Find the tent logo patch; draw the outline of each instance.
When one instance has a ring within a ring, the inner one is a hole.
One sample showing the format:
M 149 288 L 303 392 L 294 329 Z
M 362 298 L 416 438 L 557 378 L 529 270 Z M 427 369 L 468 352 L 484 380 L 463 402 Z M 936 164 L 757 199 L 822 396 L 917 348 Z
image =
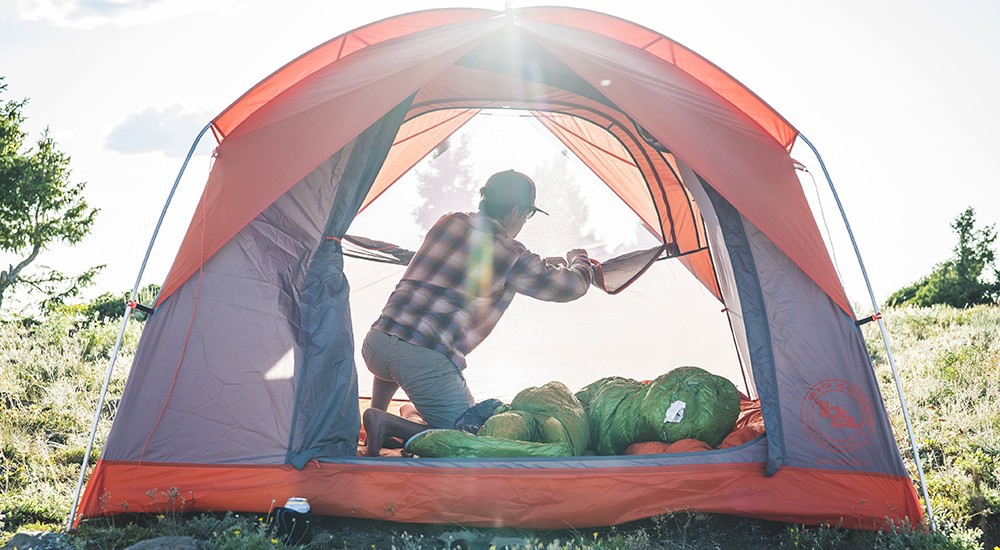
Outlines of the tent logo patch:
M 867 443 L 873 431 L 874 425 L 874 416 L 870 398 L 856 385 L 846 380 L 828 379 L 816 384 L 808 391 L 803 401 L 800 413 L 801 419 L 811 440 L 820 447 L 833 452 L 847 452 L 855 450 Z

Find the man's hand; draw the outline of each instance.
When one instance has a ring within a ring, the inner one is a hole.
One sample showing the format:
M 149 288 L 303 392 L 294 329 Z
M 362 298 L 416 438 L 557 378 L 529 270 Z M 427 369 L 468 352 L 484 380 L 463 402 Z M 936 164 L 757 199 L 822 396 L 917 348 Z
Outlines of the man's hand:
M 545 260 L 547 265 L 564 267 L 568 265 L 566 259 L 559 257 L 547 257 Z
M 571 263 L 574 258 L 581 256 L 586 259 L 590 257 L 585 249 L 573 249 L 568 251 L 566 255 L 566 262 Z

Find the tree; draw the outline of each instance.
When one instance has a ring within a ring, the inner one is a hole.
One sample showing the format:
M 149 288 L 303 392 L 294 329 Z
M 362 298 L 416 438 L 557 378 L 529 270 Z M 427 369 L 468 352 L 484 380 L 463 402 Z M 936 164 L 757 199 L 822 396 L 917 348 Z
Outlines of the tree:
M 538 200 L 539 206 L 549 212 L 552 217 L 538 218 L 532 223 L 526 225 L 519 238 L 539 254 L 545 255 L 562 256 L 567 250 L 583 247 L 593 254 L 599 242 L 590 223 L 590 211 L 581 193 L 579 185 L 570 173 L 568 158 L 563 154 L 553 154 L 543 159 L 536 165 L 532 177 L 538 185 Z
M 954 257 L 937 265 L 930 274 L 918 281 L 893 293 L 887 300 L 888 305 L 910 304 L 920 306 L 927 306 L 935 304 L 945 304 L 960 308 L 978 304 L 995 303 L 1000 297 L 1000 271 L 994 266 L 995 254 L 993 247 L 997 237 L 996 228 L 992 225 L 976 230 L 975 211 L 970 206 L 954 220 L 952 227 L 958 237 L 958 243 L 954 250 Z M 983 273 L 992 268 L 992 280 L 986 280 Z
M 121 318 L 131 295 L 131 290 L 126 290 L 118 293 L 105 292 L 88 303 L 81 306 L 65 306 L 69 307 L 78 307 L 87 321 L 94 320 L 102 322 Z M 136 301 L 140 304 L 153 305 L 160 290 L 160 286 L 154 283 L 137 290 Z M 148 314 L 140 310 L 136 310 L 131 313 L 133 318 L 140 322 L 147 320 Z
M 89 207 L 83 195 L 85 183 L 70 182 L 69 156 L 59 150 L 46 129 L 33 147 L 26 147 L 27 134 L 22 128 L 25 118 L 22 111 L 28 100 L 12 101 L 0 98 L 0 251 L 15 258 L 14 262 L 0 272 L 0 309 L 6 290 L 20 287 L 43 294 L 42 309 L 47 308 L 79 293 L 93 278 L 103 266 L 92 267 L 80 275 L 72 276 L 44 266 L 28 269 L 44 251 L 57 242 L 77 244 L 89 233 L 98 211 Z M 6 85 L 0 77 L 0 95 L 6 90 Z
M 422 170 L 417 173 L 417 191 L 425 201 L 415 209 L 414 213 L 420 227 L 425 230 L 430 228 L 443 214 L 455 211 L 475 211 L 478 207 L 479 199 L 478 190 L 480 186 L 473 178 L 469 145 L 470 137 L 465 133 L 456 140 L 450 138 L 438 146 L 432 154 L 432 161 Z

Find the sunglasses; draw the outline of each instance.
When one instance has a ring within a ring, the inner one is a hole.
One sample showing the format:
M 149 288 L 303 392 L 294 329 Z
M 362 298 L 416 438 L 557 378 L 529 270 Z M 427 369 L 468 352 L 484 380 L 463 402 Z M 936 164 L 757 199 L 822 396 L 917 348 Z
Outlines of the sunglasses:
M 544 214 L 548 215 L 548 213 L 536 207 L 532 206 L 529 206 L 525 218 L 528 219 L 532 218 L 536 213 L 540 212 Z

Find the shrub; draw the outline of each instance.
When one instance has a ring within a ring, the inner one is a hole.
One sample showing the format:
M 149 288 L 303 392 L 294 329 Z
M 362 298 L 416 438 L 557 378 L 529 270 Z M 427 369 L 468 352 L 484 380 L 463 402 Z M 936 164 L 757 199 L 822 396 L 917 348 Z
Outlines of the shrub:
M 915 283 L 893 293 L 887 300 L 888 305 L 910 304 L 920 306 L 944 304 L 960 308 L 974 305 L 996 303 L 1000 296 L 1000 272 L 994 267 L 995 253 L 992 248 L 997 236 L 994 225 L 976 230 L 974 209 L 970 207 L 958 216 L 951 225 L 959 238 L 954 257 L 937 265 L 931 273 Z M 992 269 L 992 281 L 987 281 L 983 274 Z
M 107 292 L 97 297 L 88 304 L 84 304 L 81 313 L 87 319 L 95 319 L 99 321 L 120 320 L 132 291 L 125 291 L 117 294 Z M 136 302 L 141 305 L 152 307 L 160 288 L 157 284 L 151 284 L 139 290 L 136 297 Z M 143 321 L 147 318 L 147 314 L 141 311 L 134 311 L 133 316 L 136 320 Z

